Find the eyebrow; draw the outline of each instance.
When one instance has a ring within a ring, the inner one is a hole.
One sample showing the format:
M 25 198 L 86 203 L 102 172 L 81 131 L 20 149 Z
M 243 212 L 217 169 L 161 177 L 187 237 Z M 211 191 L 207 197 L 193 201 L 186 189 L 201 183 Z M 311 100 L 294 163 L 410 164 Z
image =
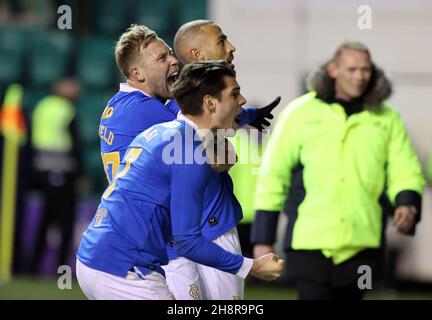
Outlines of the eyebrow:
M 166 52 L 164 52 L 160 54 L 156 57 L 156 60 L 158 60 L 167 56 L 169 54 Z
M 223 34 L 218 37 L 218 41 L 222 40 L 226 40 L 227 38 L 228 37 L 224 34 Z

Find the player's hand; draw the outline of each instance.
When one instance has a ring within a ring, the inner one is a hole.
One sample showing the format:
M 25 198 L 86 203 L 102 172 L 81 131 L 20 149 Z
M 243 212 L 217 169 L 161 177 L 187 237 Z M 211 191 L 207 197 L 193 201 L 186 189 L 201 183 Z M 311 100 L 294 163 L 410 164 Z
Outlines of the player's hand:
M 275 100 L 268 105 L 264 107 L 259 109 L 257 107 L 256 112 L 256 116 L 255 120 L 248 124 L 256 128 L 260 131 L 261 131 L 266 127 L 270 125 L 269 119 L 273 119 L 274 117 L 272 114 L 273 109 L 280 103 L 281 98 L 279 95 Z
M 394 217 L 394 223 L 396 230 L 400 233 L 401 233 L 405 234 L 409 232 L 415 224 L 415 219 L 416 211 L 414 207 L 403 205 L 404 206 L 400 206 L 395 210 Z
M 255 277 L 262 280 L 270 281 L 280 277 L 284 268 L 285 264 L 284 260 L 280 258 L 276 255 L 272 253 L 270 253 L 254 260 L 253 265 L 250 274 Z
M 217 172 L 223 172 L 226 171 L 227 173 L 238 160 L 238 157 L 232 144 L 227 138 L 223 138 L 225 139 L 217 144 L 215 139 L 213 162 L 211 160 L 211 168 Z
M 263 244 L 258 244 L 253 247 L 254 258 L 258 258 L 265 255 L 273 252 L 274 251 L 272 246 L 271 245 Z

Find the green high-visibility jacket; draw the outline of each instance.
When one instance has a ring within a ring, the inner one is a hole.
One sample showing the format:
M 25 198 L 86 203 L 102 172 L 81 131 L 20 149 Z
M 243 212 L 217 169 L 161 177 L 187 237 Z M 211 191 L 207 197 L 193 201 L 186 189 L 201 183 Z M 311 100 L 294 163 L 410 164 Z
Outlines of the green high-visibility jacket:
M 325 256 L 331 257 L 335 263 L 341 263 L 366 248 L 376 248 L 380 246 L 383 220 L 379 199 L 385 189 L 392 204 L 400 191 L 411 190 L 423 194 L 424 182 L 419 161 L 410 142 L 404 125 L 397 111 L 384 104 L 372 110 L 365 110 L 347 117 L 343 107 L 336 103 L 329 104 L 315 97 L 315 93 L 311 92 L 292 101 L 281 113 L 266 148 L 257 184 L 255 210 L 278 212 L 282 211 L 290 185 L 292 170 L 299 164 L 303 165 L 303 180 L 305 191 L 305 197 L 298 208 L 298 212 L 292 231 L 291 248 L 298 250 L 322 250 Z
M 252 223 L 254 216 L 253 200 L 255 196 L 256 181 L 261 160 L 262 154 L 262 146 L 258 143 L 256 135 L 250 135 L 243 129 L 237 130 L 237 132 L 235 137 L 229 139 L 233 144 L 238 157 L 237 163 L 228 171 L 233 181 L 235 195 L 241 205 L 243 213 L 243 218 L 240 223 Z
M 70 124 L 75 116 L 76 112 L 72 103 L 68 100 L 61 97 L 52 95 L 44 98 L 36 105 L 32 115 L 32 144 L 35 149 L 42 150 L 62 152 L 71 152 L 73 145 L 73 139 L 69 129 Z

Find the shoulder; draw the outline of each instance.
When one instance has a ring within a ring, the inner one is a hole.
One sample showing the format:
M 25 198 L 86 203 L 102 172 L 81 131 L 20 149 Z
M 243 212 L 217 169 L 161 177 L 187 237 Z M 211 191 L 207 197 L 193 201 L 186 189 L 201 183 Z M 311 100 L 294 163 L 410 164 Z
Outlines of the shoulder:
M 170 99 L 172 100 L 166 101 L 168 102 L 164 105 L 174 113 L 176 114 L 180 112 L 180 108 L 176 100 L 174 99 Z
M 142 92 L 134 91 L 133 92 L 123 93 L 122 98 L 121 104 L 126 108 L 131 109 L 138 112 L 144 112 L 149 110 L 149 108 L 163 108 L 164 104 L 159 100 L 153 97 L 148 96 L 141 93 Z
M 163 122 L 174 120 L 176 115 L 165 106 L 162 102 L 155 98 L 147 96 L 139 92 L 130 92 L 128 93 L 120 92 L 116 100 L 112 101 L 113 113 L 112 121 L 116 123 L 120 121 L 124 123 L 128 130 L 133 131 L 138 131 L 140 132 L 156 124 Z
M 151 111 L 148 109 L 161 108 L 165 107 L 161 101 L 154 97 L 148 96 L 138 91 L 127 92 L 119 91 L 109 100 L 108 105 L 112 106 L 116 109 L 120 109 L 124 112 L 132 111 L 137 112 L 142 112 Z
M 148 145 L 154 147 L 152 148 L 162 147 L 172 142 L 174 138 L 179 137 L 180 139 L 183 135 L 184 128 L 180 122 L 176 120 L 171 121 L 153 125 L 139 134 L 134 140 L 131 145 L 131 146 L 139 144 L 140 145 Z
M 59 96 L 53 95 L 49 95 L 40 100 L 37 104 L 35 108 L 35 109 L 39 106 L 51 106 L 57 108 L 74 108 L 73 103 L 65 98 Z
M 379 106 L 374 109 L 373 113 L 382 118 L 385 118 L 392 121 L 402 121 L 400 113 L 393 107 L 386 103 L 381 103 Z
M 289 103 L 281 112 L 280 117 L 281 121 L 288 121 L 288 119 L 294 118 L 298 119 L 298 118 L 303 116 L 309 114 L 312 108 L 316 108 L 317 105 L 325 104 L 326 103 L 316 98 L 316 92 L 310 92 L 296 98 Z

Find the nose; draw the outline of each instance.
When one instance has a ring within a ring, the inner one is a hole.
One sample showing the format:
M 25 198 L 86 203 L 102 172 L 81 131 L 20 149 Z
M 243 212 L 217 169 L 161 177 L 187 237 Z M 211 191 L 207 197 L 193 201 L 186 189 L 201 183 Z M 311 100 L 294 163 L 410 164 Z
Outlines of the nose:
M 178 59 L 173 55 L 170 55 L 171 60 L 170 65 L 178 65 L 179 63 Z
M 228 53 L 229 52 L 235 52 L 236 50 L 235 46 L 230 42 L 227 40 Z
M 354 78 L 359 81 L 364 81 L 365 79 L 365 73 L 361 70 L 359 69 L 354 72 Z
M 371 72 L 368 70 L 363 70 L 362 73 L 362 77 L 363 81 L 369 81 L 369 80 L 371 76 Z
M 244 95 L 240 95 L 240 99 L 239 104 L 241 106 L 245 105 L 247 101 L 243 96 Z

